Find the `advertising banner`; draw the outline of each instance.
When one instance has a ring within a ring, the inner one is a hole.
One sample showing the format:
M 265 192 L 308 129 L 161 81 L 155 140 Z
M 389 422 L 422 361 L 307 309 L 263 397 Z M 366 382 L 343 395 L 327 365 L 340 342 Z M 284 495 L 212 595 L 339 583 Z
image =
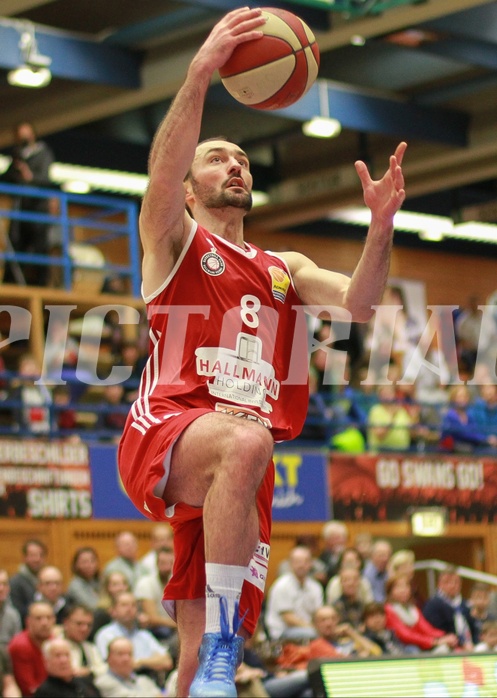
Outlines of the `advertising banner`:
M 319 452 L 306 452 L 278 451 L 274 454 L 275 472 L 275 488 L 273 502 L 273 521 L 325 521 L 331 519 L 329 488 L 327 478 L 328 454 Z
M 131 519 L 146 520 L 144 516 L 138 511 L 129 498 L 125 491 L 120 478 L 117 465 L 117 447 L 113 444 L 104 445 L 94 444 L 89 446 L 93 504 L 93 519 Z
M 424 454 L 391 454 L 350 456 L 342 454 L 331 454 L 330 459 L 330 477 L 334 514 L 336 518 L 344 520 L 394 521 L 404 519 L 411 507 L 426 507 L 439 506 L 448 508 L 449 523 L 466 522 L 497 522 L 497 461 L 491 458 L 450 455 Z
M 23 439 L 0 439 L 0 517 L 7 518 L 50 519 L 87 519 L 92 517 L 92 505 L 88 447 L 84 444 L 65 441 L 48 441 Z

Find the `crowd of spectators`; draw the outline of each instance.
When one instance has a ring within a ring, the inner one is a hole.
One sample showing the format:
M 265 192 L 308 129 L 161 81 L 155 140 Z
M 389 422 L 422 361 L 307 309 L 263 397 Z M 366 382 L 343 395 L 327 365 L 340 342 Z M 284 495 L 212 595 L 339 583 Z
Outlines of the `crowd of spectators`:
M 494 320 L 495 327 L 489 335 L 490 321 L 482 325 L 482 314 L 475 299 L 469 299 L 468 306 L 451 316 L 449 321 L 431 318 L 423 323 L 414 320 L 407 311 L 405 298 L 398 287 L 387 287 L 382 304 L 382 312 L 375 315 L 370 326 L 356 327 L 352 322 L 349 340 L 341 339 L 340 324 L 323 321 L 314 331 L 314 349 L 311 355 L 310 371 L 311 401 L 307 423 L 302 436 L 307 440 L 320 441 L 334 449 L 353 453 L 374 452 L 432 451 L 451 453 L 497 454 L 497 389 L 495 353 L 492 349 L 497 338 L 497 314 Z M 444 334 L 450 336 L 446 349 L 442 346 Z
M 176 625 L 167 615 L 159 601 L 173 568 L 172 531 L 166 523 L 153 526 L 150 552 L 139 559 L 137 540 L 133 533 L 124 531 L 115 537 L 115 556 L 102 568 L 97 550 L 89 546 L 78 548 L 71 562 L 72 577 L 65 581 L 60 569 L 47 563 L 49 552 L 40 540 L 30 539 L 24 543 L 19 571 L 10 577 L 5 570 L 0 570 L 0 693 L 7 698 L 22 696 L 53 696 L 76 697 L 111 696 L 143 698 L 172 694 L 168 683 L 173 681 L 178 652 Z
M 264 617 L 265 631 L 271 642 L 279 648 L 274 665 L 288 675 L 295 674 L 296 682 L 295 696 L 310 696 L 310 684 L 300 684 L 301 673 L 313 659 L 377 657 L 382 655 L 401 656 L 497 651 L 497 613 L 496 594 L 486 582 L 473 582 L 467 598 L 462 595 L 462 579 L 455 565 L 447 564 L 439 572 L 435 592 L 423 598 L 415 580 L 415 553 L 409 549 L 393 550 L 391 542 L 382 539 L 374 540 L 367 534 L 360 540 L 362 556 L 355 545 L 349 545 L 346 524 L 334 520 L 323 527 L 323 547 L 317 559 L 329 570 L 329 576 L 322 576 L 323 568 L 316 562 L 310 549 L 300 543 L 289 552 L 289 569 L 275 579 L 268 591 Z
M 352 322 L 349 340 L 332 339 L 340 333 L 333 323 L 322 322 L 315 332 L 315 340 L 321 348 L 312 352 L 310 360 L 310 400 L 307 419 L 298 443 L 311 443 L 350 453 L 374 452 L 420 452 L 497 454 L 497 387 L 494 367 L 481 361 L 478 366 L 461 329 L 477 321 L 469 308 L 452 321 L 458 364 L 450 366 L 434 336 L 428 341 L 416 331 L 412 321 L 399 314 L 401 328 L 391 339 L 390 355 L 384 357 L 380 329 L 375 327 L 371 346 L 366 343 L 367 326 L 362 329 Z M 0 431 L 24 436 L 118 441 L 131 404 L 137 396 L 140 377 L 146 362 L 148 347 L 146 317 L 142 315 L 136 341 L 126 337 L 115 313 L 110 312 L 95 329 L 95 337 L 67 333 L 67 326 L 54 318 L 51 325 L 42 367 L 28 351 L 18 353 L 14 361 L 0 355 Z M 113 366 L 126 366 L 129 376 L 124 382 L 105 386 L 101 380 L 107 376 Z M 394 302 L 396 295 L 389 287 L 385 302 Z M 53 380 L 53 384 L 38 380 L 40 376 Z
M 311 660 L 464 652 L 497 652 L 497 598 L 488 583 L 474 582 L 466 599 L 462 593 L 462 581 L 456 567 L 448 564 L 439 572 L 436 592 L 423 598 L 415 581 L 414 552 L 409 549 L 393 550 L 391 542 L 362 531 L 352 543 L 345 523 L 332 520 L 322 527 L 321 545 L 312 547 L 305 538 L 296 542 L 266 592 L 259 628 L 249 641 L 237 677 L 238 696 L 312 698 L 308 667 Z M 133 697 L 174 696 L 178 641 L 176 626 L 161 605 L 163 589 L 172 572 L 174 557 L 172 528 L 159 522 L 151 528 L 150 550 L 145 556 L 139 556 L 136 536 L 127 530 L 115 535 L 115 555 L 101 565 L 97 550 L 87 545 L 76 550 L 71 561 L 71 579 L 64 580 L 61 570 L 48 563 L 49 552 L 40 540 L 25 540 L 18 572 L 10 577 L 5 570 L 0 570 L 0 693 L 8 698 L 23 696 Z

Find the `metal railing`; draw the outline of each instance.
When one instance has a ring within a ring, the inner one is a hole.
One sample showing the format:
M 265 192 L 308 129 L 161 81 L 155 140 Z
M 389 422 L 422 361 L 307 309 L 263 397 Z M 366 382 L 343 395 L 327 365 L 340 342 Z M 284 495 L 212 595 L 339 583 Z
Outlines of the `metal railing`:
M 436 573 L 444 570 L 449 563 L 435 559 L 416 561 L 414 565 L 415 570 L 420 571 L 426 570 L 427 574 L 427 587 L 429 596 L 435 595 L 436 589 Z M 464 579 L 470 579 L 475 581 L 484 582 L 497 587 L 497 575 L 495 575 L 479 571 L 463 566 L 456 566 L 456 572 Z
M 19 275 L 19 264 L 28 264 L 61 268 L 63 289 L 71 290 L 73 276 L 75 269 L 95 269 L 94 264 L 86 264 L 73 259 L 70 247 L 75 243 L 97 246 L 110 243 L 125 244 L 126 264 L 115 264 L 105 261 L 98 269 L 108 275 L 118 275 L 128 279 L 132 295 L 140 296 L 140 262 L 138 228 L 138 204 L 134 200 L 115 197 L 74 194 L 53 189 L 11 184 L 0 182 L 0 193 L 7 197 L 4 203 L 0 205 L 0 220 L 7 220 L 7 229 L 3 248 L 0 252 L 0 260 L 13 265 L 17 271 L 16 279 L 18 283 L 22 283 L 22 279 Z M 18 225 L 23 222 L 35 223 L 57 228 L 57 235 L 60 239 L 60 253 L 40 254 L 28 253 L 14 250 L 9 235 L 9 230 L 12 225 Z M 40 212 L 22 210 L 21 199 L 57 200 L 56 213 Z M 76 228 L 85 230 L 84 240 L 76 234 Z M 4 206 L 11 203 L 11 208 Z

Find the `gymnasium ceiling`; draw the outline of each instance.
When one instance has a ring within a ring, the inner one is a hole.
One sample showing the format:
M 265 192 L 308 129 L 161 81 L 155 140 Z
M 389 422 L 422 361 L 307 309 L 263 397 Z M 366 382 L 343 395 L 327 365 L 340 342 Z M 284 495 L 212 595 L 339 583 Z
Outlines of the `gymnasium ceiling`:
M 247 226 L 317 232 L 327 235 L 343 234 L 343 226 L 331 222 L 328 215 L 338 207 L 361 203 L 361 192 L 352 162 L 359 157 L 367 161 L 374 175 L 382 174 L 399 139 L 409 143 L 405 164 L 408 198 L 405 208 L 454 217 L 497 221 L 497 2 L 474 0 L 328 0 L 312 0 L 312 7 L 301 4 L 273 3 L 302 15 L 314 31 L 321 51 L 320 81 L 324 81 L 327 109 L 343 123 L 340 137 L 328 141 L 302 136 L 301 123 L 320 110 L 317 86 L 294 107 L 276 113 L 255 111 L 236 104 L 215 77 L 207 99 L 202 137 L 225 134 L 245 148 L 252 161 L 257 188 L 270 193 L 270 203 L 253 210 Z M 41 136 L 51 143 L 59 161 L 145 173 L 148 149 L 154 133 L 183 78 L 190 59 L 215 22 L 227 11 L 240 4 L 227 0 L 0 0 L 0 151 L 7 152 L 12 142 L 12 125 L 21 119 L 32 120 Z M 19 62 L 19 20 L 34 22 L 39 51 L 52 58 L 52 83 L 41 90 L 31 90 L 7 85 L 6 73 Z M 363 36 L 364 45 L 352 45 L 353 36 Z

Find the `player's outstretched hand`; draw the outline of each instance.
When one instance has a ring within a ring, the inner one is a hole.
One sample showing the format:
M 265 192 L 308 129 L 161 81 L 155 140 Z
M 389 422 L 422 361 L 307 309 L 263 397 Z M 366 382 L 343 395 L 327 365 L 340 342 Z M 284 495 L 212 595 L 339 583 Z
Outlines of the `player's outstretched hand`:
M 402 160 L 408 144 L 402 141 L 397 147 L 394 154 L 390 158 L 389 168 L 381 179 L 373 180 L 364 161 L 356 161 L 355 167 L 362 184 L 365 204 L 371 209 L 372 219 L 384 225 L 391 225 L 395 214 L 401 207 L 405 199 L 404 179 L 402 169 Z

